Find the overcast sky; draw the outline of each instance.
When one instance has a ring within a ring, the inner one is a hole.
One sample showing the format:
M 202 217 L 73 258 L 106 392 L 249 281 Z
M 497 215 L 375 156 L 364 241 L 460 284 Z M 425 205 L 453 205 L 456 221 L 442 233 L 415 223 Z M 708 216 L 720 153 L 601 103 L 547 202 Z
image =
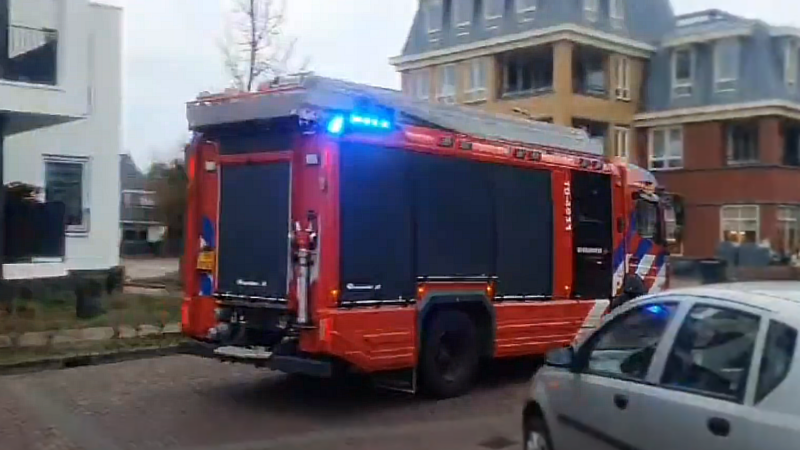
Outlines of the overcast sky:
M 125 7 L 124 80 L 124 150 L 131 152 L 138 164 L 143 167 L 154 159 L 162 159 L 175 154 L 187 136 L 184 104 L 202 90 L 217 91 L 227 86 L 228 79 L 223 67 L 218 44 L 223 31 L 226 5 L 232 0 L 95 0 Z M 310 68 L 319 74 L 388 87 L 399 88 L 399 78 L 388 63 L 388 58 L 399 54 L 412 20 L 418 0 L 289 0 L 287 32 L 298 39 L 297 54 L 310 58 Z M 672 0 L 676 13 L 684 13 L 711 8 L 724 9 L 732 13 L 765 20 L 771 23 L 800 26 L 800 1 L 792 0 Z

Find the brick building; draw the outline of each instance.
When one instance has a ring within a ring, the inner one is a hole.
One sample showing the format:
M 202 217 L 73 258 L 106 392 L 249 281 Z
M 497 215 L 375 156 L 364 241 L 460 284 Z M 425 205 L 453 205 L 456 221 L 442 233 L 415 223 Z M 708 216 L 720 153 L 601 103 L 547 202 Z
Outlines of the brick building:
M 790 188 L 800 184 L 800 63 L 800 29 L 780 27 L 714 10 L 675 16 L 668 0 L 422 0 L 402 54 L 390 61 L 402 74 L 404 92 L 429 101 L 471 104 L 487 110 L 583 128 L 605 145 L 607 155 L 621 157 L 652 170 L 668 189 L 685 196 L 686 210 L 683 250 L 685 257 L 711 256 L 720 241 L 753 242 L 768 240 L 776 251 L 795 251 L 800 244 L 800 190 Z

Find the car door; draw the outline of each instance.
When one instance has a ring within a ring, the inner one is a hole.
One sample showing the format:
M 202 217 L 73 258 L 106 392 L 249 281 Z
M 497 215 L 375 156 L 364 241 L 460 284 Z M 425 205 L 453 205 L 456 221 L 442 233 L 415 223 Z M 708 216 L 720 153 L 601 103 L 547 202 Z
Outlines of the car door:
M 678 302 L 664 302 L 641 305 L 624 310 L 605 324 L 577 350 L 574 372 L 560 372 L 549 390 L 549 405 L 554 414 L 553 433 L 554 447 L 560 450 L 579 449 L 605 450 L 635 448 L 648 448 L 647 433 L 643 431 L 644 423 L 642 398 L 646 389 L 652 389 L 644 383 L 663 335 L 678 310 Z
M 745 405 L 749 377 L 753 371 L 753 361 L 762 321 L 758 311 L 736 303 L 705 303 L 693 303 L 683 319 L 666 356 L 654 370 L 657 389 L 650 390 L 642 400 L 644 404 L 642 412 L 646 422 L 645 426 L 654 431 L 653 438 L 645 448 L 656 450 L 673 450 L 677 448 L 695 448 L 707 450 L 733 450 L 750 448 L 750 438 L 754 430 L 747 416 L 753 413 L 752 407 Z

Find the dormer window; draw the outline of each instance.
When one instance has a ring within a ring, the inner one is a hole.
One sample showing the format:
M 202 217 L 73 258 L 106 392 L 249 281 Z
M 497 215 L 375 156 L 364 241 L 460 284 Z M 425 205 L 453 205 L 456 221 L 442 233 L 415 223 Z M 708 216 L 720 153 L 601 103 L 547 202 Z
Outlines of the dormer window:
M 682 97 L 691 96 L 693 92 L 693 82 L 695 66 L 694 50 L 690 47 L 680 48 L 674 50 L 672 56 L 672 91 L 673 97 Z
M 440 32 L 442 28 L 444 16 L 443 4 L 443 0 L 424 0 L 424 14 L 428 33 L 433 33 Z
M 502 18 L 504 13 L 505 5 L 505 0 L 483 0 L 484 11 L 484 15 L 486 19 L 495 19 Z
M 800 51 L 800 46 L 796 40 L 792 39 L 788 39 L 785 41 L 784 72 L 784 77 L 787 87 L 791 89 L 795 89 L 798 83 L 798 58 Z
M 598 20 L 599 10 L 599 0 L 583 0 L 584 17 L 587 21 L 594 22 Z
M 535 12 L 538 6 L 539 0 L 516 0 L 516 8 L 518 13 Z
M 624 0 L 609 0 L 609 16 L 610 22 L 612 27 L 617 28 L 623 28 L 625 21 L 625 9 Z
M 452 0 L 452 23 L 457 27 L 465 27 L 471 24 L 474 10 L 473 5 L 473 0 Z
M 736 90 L 740 66 L 740 41 L 736 38 L 718 40 L 714 46 L 714 67 L 715 91 L 720 92 Z

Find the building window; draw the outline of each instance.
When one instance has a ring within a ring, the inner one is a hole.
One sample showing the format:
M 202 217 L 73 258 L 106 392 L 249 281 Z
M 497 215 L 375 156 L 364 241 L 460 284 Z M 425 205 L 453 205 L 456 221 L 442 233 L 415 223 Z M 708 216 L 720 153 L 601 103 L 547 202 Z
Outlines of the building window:
M 517 54 L 506 57 L 504 65 L 504 96 L 511 96 L 525 94 L 538 94 L 552 91 L 553 83 L 553 58 L 552 49 L 548 48 L 547 52 Z
M 468 82 L 465 93 L 465 102 L 475 102 L 487 100 L 488 82 L 487 60 L 483 58 L 472 59 L 468 64 Z
M 609 0 L 609 17 L 612 27 L 616 28 L 620 28 L 624 27 L 625 17 L 624 6 L 624 0 Z
M 629 157 L 630 141 L 630 132 L 629 128 L 621 127 L 614 127 L 614 156 L 626 159 L 630 158 Z
M 797 240 L 800 236 L 800 219 L 800 207 L 795 206 L 793 207 L 785 206 L 778 208 L 778 222 L 780 233 L 780 249 L 783 255 L 787 256 L 797 254 L 800 249 L 800 241 Z
M 727 126 L 727 160 L 729 164 L 750 163 L 759 161 L 758 140 L 758 124 L 735 123 Z
M 592 22 L 597 21 L 598 17 L 599 9 L 599 0 L 583 0 L 583 4 L 584 16 L 586 20 Z
M 45 194 L 47 202 L 59 202 L 65 205 L 65 224 L 67 233 L 87 233 L 89 229 L 90 204 L 89 199 L 88 159 L 56 156 L 48 156 L 45 160 Z
M 435 33 L 441 31 L 444 17 L 443 0 L 425 0 L 425 15 L 428 33 Z
M 574 53 L 574 57 L 573 68 L 574 72 L 573 77 L 575 81 L 574 85 L 574 89 L 577 93 L 600 96 L 606 97 L 607 92 L 606 69 L 606 55 L 602 51 L 589 47 L 579 47 Z
M 664 128 L 651 130 L 649 142 L 649 168 L 653 170 L 674 169 L 683 167 L 683 129 L 679 128 Z
M 409 72 L 408 76 L 407 89 L 408 94 L 413 97 L 422 100 L 427 100 L 430 98 L 431 78 L 431 74 L 430 69 L 420 69 L 420 70 Z
M 439 78 L 439 88 L 437 92 L 437 101 L 444 103 L 452 104 L 456 102 L 456 88 L 457 84 L 456 79 L 456 65 L 450 64 L 441 67 Z
M 723 206 L 721 209 L 721 226 L 722 240 L 738 244 L 745 243 L 757 243 L 759 240 L 759 230 L 760 226 L 759 213 L 759 207 L 751 205 L 743 206 Z
M 615 97 L 619 100 L 630 101 L 631 97 L 630 80 L 630 61 L 628 57 L 622 56 L 617 56 L 615 66 L 615 76 L 616 80 Z
M 505 4 L 505 0 L 483 0 L 484 10 L 484 15 L 486 19 L 494 19 L 503 17 Z
M 472 20 L 474 9 L 473 0 L 452 0 L 452 19 L 454 24 L 458 27 L 468 26 Z
M 798 79 L 798 55 L 800 52 L 797 41 L 790 39 L 785 42 L 784 69 L 784 76 L 787 87 L 793 89 L 796 87 Z
M 678 97 L 691 96 L 693 91 L 694 57 L 694 51 L 690 48 L 683 48 L 674 50 L 672 57 L 672 82 L 673 96 Z
M 740 64 L 740 45 L 738 39 L 734 38 L 730 39 L 724 39 L 717 42 L 714 47 L 714 59 L 715 87 L 717 91 L 730 91 L 736 89 Z
M 516 0 L 516 8 L 518 13 L 531 12 L 537 10 L 539 0 Z

